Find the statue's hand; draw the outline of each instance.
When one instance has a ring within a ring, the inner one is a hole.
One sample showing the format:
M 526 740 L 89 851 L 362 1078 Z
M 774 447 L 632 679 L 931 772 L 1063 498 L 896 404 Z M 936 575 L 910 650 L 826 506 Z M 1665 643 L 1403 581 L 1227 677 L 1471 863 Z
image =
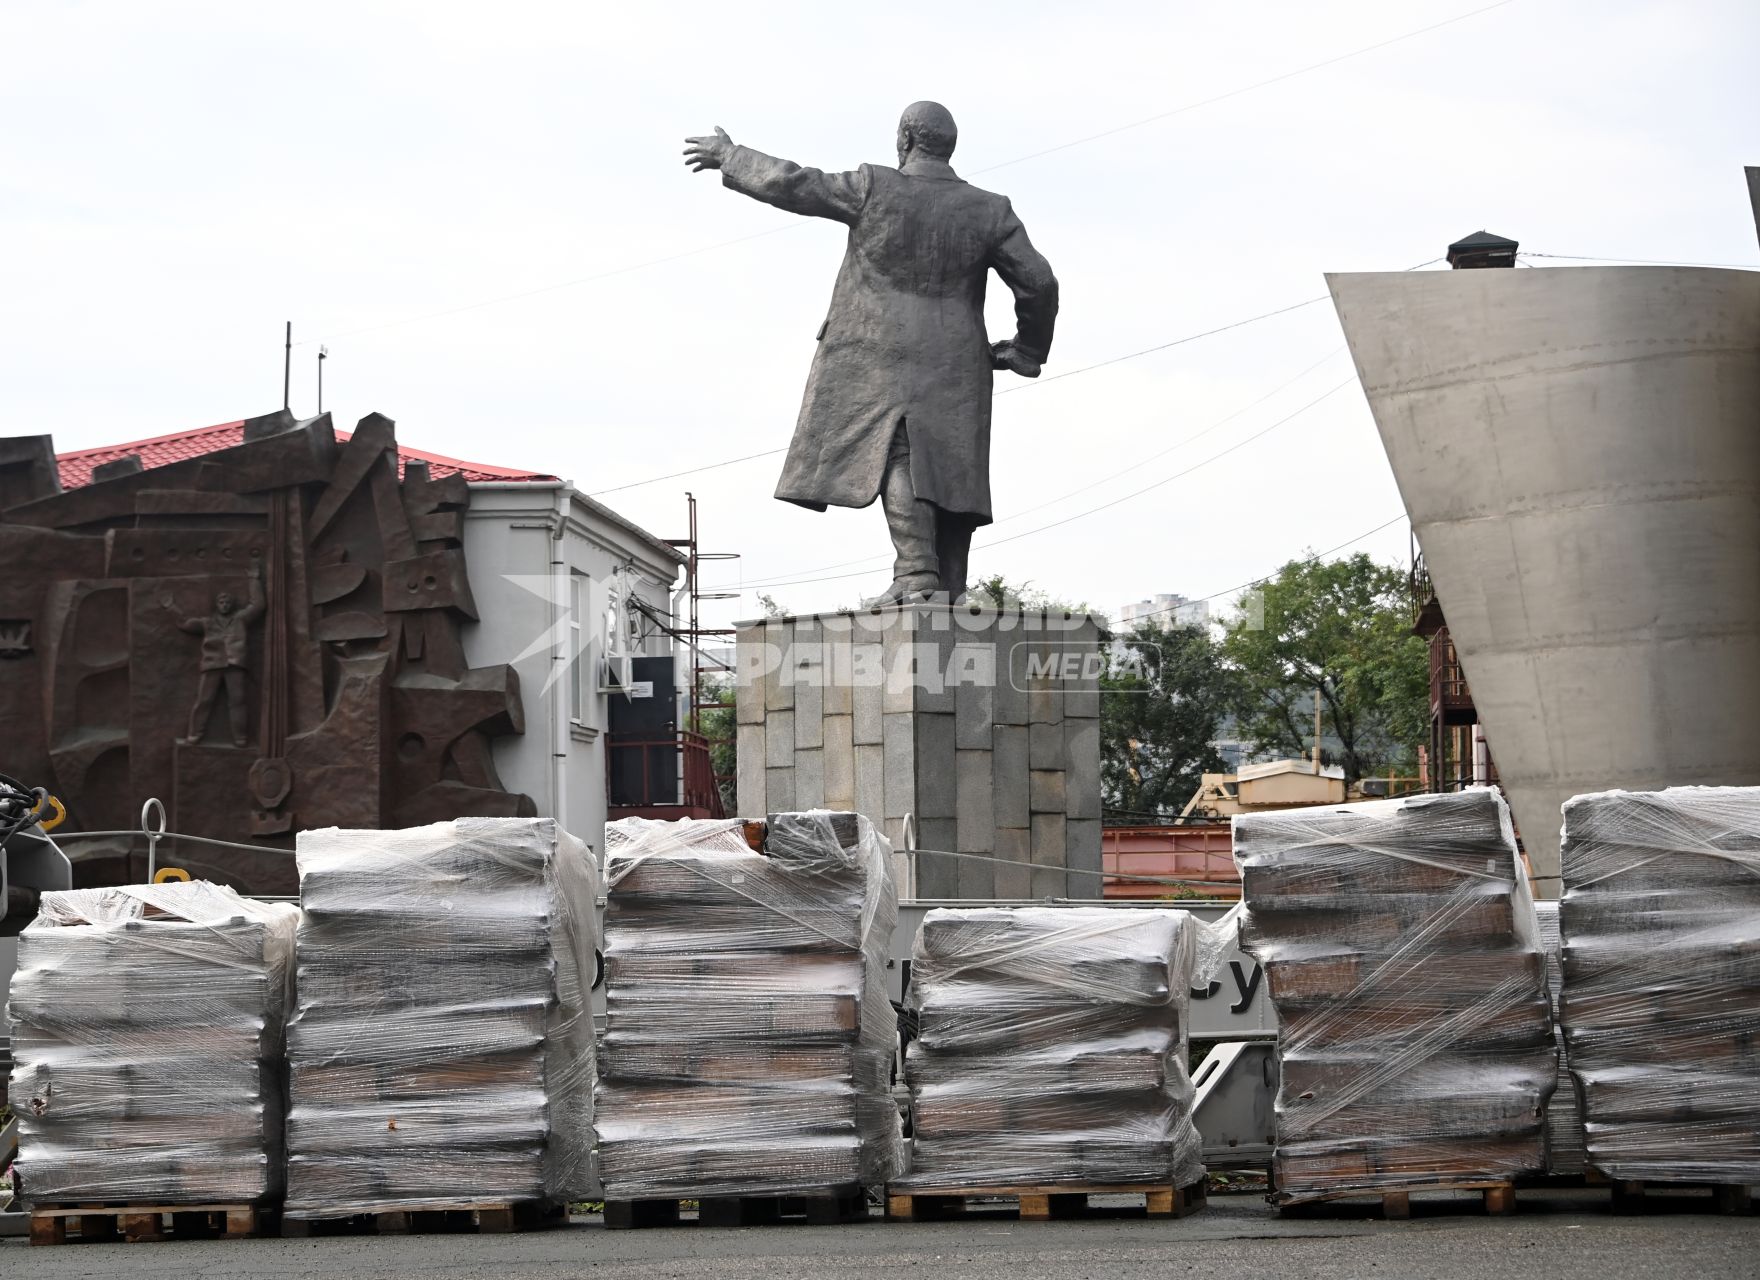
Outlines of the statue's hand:
M 1039 376 L 1041 371 L 1041 364 L 1022 353 L 1010 339 L 992 344 L 992 365 L 994 369 L 1010 371 L 1022 377 L 1035 378 Z
M 684 151 L 685 162 L 695 172 L 721 169 L 734 145 L 729 136 L 721 127 L 716 126 L 714 136 L 699 136 L 686 138 L 687 145 Z

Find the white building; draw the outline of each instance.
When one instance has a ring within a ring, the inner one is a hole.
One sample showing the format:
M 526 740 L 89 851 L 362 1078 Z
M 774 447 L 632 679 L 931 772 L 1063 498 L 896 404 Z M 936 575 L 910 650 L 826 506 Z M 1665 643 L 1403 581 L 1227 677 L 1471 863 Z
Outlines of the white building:
M 1210 619 L 1208 600 L 1188 600 L 1184 595 L 1163 593 L 1147 599 L 1119 606 L 1114 617 L 1115 629 L 1120 632 L 1133 631 L 1147 624 L 1158 625 L 1162 627 L 1206 625 Z
M 464 536 L 465 557 L 480 620 L 462 630 L 471 664 L 511 663 L 519 675 L 526 732 L 494 739 L 495 764 L 505 788 L 531 796 L 539 810 L 600 851 L 607 814 L 612 699 L 665 698 L 657 680 L 618 692 L 640 668 L 620 659 L 670 658 L 676 699 L 670 718 L 675 728 L 683 725 L 682 699 L 690 684 L 684 652 L 662 628 L 676 625 L 673 594 L 685 558 L 679 551 L 561 480 L 472 482 Z M 651 706 L 655 722 L 666 719 L 665 709 Z

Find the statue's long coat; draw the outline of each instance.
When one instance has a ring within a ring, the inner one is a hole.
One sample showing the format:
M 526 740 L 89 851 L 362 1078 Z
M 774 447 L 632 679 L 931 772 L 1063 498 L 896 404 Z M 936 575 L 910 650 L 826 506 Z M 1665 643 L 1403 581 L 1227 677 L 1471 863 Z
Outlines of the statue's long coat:
M 867 506 L 878 494 L 892 437 L 901 422 L 908 434 L 915 496 L 984 525 L 992 520 L 988 472 L 992 393 L 991 351 L 983 315 L 988 271 L 994 269 L 1016 296 L 1017 348 L 1041 362 L 1049 352 L 1058 302 L 1057 283 L 1046 260 L 1034 249 L 1007 199 L 964 182 L 945 161 L 913 157 L 900 169 L 867 164 L 852 172 L 829 174 L 735 146 L 722 168 L 725 186 L 794 213 L 835 219 L 850 226 L 848 241 L 776 497 L 811 508 Z

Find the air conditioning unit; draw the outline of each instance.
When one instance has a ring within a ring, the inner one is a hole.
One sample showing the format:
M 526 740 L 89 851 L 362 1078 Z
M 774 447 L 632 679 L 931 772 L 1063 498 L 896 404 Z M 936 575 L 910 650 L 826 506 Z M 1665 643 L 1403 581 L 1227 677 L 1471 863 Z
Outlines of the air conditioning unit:
M 628 696 L 633 683 L 632 674 L 633 659 L 628 655 L 608 654 L 598 662 L 598 680 L 597 691 L 601 694 L 621 693 Z

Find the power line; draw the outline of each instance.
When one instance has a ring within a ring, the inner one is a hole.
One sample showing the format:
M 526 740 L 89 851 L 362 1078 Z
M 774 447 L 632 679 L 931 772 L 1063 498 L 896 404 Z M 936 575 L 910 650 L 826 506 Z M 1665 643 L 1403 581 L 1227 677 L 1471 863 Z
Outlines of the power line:
M 1354 376 L 1338 384 L 1301 407 L 1215 455 L 1122 497 L 1053 522 L 1002 538 L 974 546 L 973 551 L 979 551 L 1053 529 L 1108 509 L 1190 474 L 1230 454 L 1285 424 L 1356 381 Z M 804 585 L 861 576 L 871 571 L 872 564 L 867 567 L 842 573 L 784 581 L 773 581 L 760 584 L 764 588 Z M 887 557 L 876 557 L 881 562 Z M 760 589 L 756 586 L 744 589 Z
M 1271 399 L 1345 351 L 1346 347 L 1340 345 L 1269 391 L 1209 426 L 1129 465 L 1080 487 L 1038 504 L 1040 508 L 1051 506 L 1138 470 L 1143 466 L 1216 430 Z M 994 522 L 992 527 L 1023 518 L 1032 512 L 1023 511 Z
M 605 489 L 589 492 L 588 497 L 598 497 L 667 480 L 733 465 L 786 452 L 787 446 L 776 448 L 662 475 Z
M 1278 308 L 1124 355 L 1109 358 L 1046 378 L 1027 381 L 1023 385 L 993 392 L 993 397 L 1023 390 L 1189 343 L 1199 339 L 1242 327 L 1289 312 L 1326 299 L 1321 297 Z M 591 492 L 587 496 L 596 497 L 779 454 L 786 452 L 787 446 L 775 448 L 703 465 Z
M 1170 483 L 1218 460 L 1259 439 L 1304 413 L 1345 388 L 1356 384 L 1357 378 L 1353 375 L 1292 412 L 1214 455 L 1181 471 L 1100 505 L 1036 528 L 985 543 L 973 550 L 982 550 L 1056 528 L 1119 505 Z
M 1499 0 L 1492 4 L 1241 87 L 1086 136 L 971 171 L 974 176 L 1019 164 L 1162 121 L 1323 69 L 1481 15 L 1515 2 Z M 334 341 L 384 329 L 446 317 L 636 272 L 776 234 L 803 225 L 797 220 L 764 230 L 536 288 L 309 339 L 296 345 Z
M 1040 508 L 1054 505 L 1138 469 L 1146 463 L 1151 462 L 1217 429 L 1279 393 L 1345 349 L 1342 345 L 1263 395 L 1208 427 L 1161 450 L 1138 460 L 1130 466 L 1039 504 Z M 1069 376 L 1074 373 L 1083 372 L 1173 347 L 1200 337 L 1208 336 L 1297 309 L 1323 299 L 1312 299 L 1307 301 L 1276 309 L 1245 320 L 1234 322 L 1124 356 L 1098 362 L 1059 376 Z M 613 489 L 597 491 L 589 496 L 596 496 L 690 473 L 695 470 L 706 470 L 785 452 L 784 448 L 778 448 L 682 472 L 648 481 L 639 481 Z M 744 590 L 757 590 L 773 586 L 794 585 L 827 579 L 793 579 L 779 576 L 740 583 L 721 584 L 711 589 L 718 590 L 733 588 Z M 871 566 L 885 561 L 886 557 L 867 557 L 836 563 L 800 572 L 815 574 L 822 570 L 843 568 L 852 565 Z M 1436 257 L 1403 269 L 1407 273 L 1419 270 L 1444 259 Z M 1030 513 L 1023 511 L 993 523 L 997 525 L 1023 518 Z M 990 546 L 1010 539 L 1002 539 L 985 545 Z M 837 575 L 843 577 L 855 575 Z
M 398 326 L 445 317 L 611 278 L 781 233 L 796 227 L 797 223 L 786 223 L 764 230 L 577 278 L 510 294 L 340 332 L 294 344 L 301 347 L 317 342 L 330 342 Z
M 994 393 L 1001 395 L 1027 390 L 1052 382 L 1164 350 L 1290 312 L 1327 300 L 1329 295 L 1322 295 L 1254 316 L 1151 347 L 1050 376 L 1029 381 Z
M 1659 265 L 1737 269 L 1750 270 L 1760 269 L 1760 264 L 1750 263 L 1717 263 L 1607 257 L 1591 255 L 1573 255 L 1533 252 L 1521 252 L 1516 255 L 1521 258 L 1542 258 L 1564 260 L 1603 262 L 1638 265 Z
M 1154 123 L 1319 70 L 1484 14 L 1505 6 L 1515 0 L 1497 0 L 1497 2 L 1382 41 L 1251 84 L 1109 129 L 1059 144 L 981 169 L 973 170 L 974 174 L 985 173 L 1055 153 Z
M 1052 498 L 1042 501 L 1035 507 L 1020 511 L 993 522 L 991 529 L 1025 518 L 1120 477 L 1138 471 L 1144 466 L 1217 430 L 1283 391 L 1345 350 L 1341 345 L 1254 400 L 1197 432 L 1182 438 L 1154 453 L 1134 461 L 1128 466 Z M 774 585 L 791 585 L 802 580 L 783 573 L 770 577 L 721 585 L 711 589 L 762 590 Z M 810 575 L 857 565 L 870 566 L 883 562 L 887 558 L 868 556 L 790 572 Z
M 1221 591 L 1191 600 L 1182 601 L 1180 605 L 1154 610 L 1138 616 L 1148 618 L 1196 603 L 1205 603 L 1226 597 L 1272 580 L 1278 574 L 1272 573 Z M 1316 563 L 1322 559 L 1365 539 L 1407 518 L 1404 512 L 1384 522 L 1329 549 L 1302 558 L 1294 563 Z

